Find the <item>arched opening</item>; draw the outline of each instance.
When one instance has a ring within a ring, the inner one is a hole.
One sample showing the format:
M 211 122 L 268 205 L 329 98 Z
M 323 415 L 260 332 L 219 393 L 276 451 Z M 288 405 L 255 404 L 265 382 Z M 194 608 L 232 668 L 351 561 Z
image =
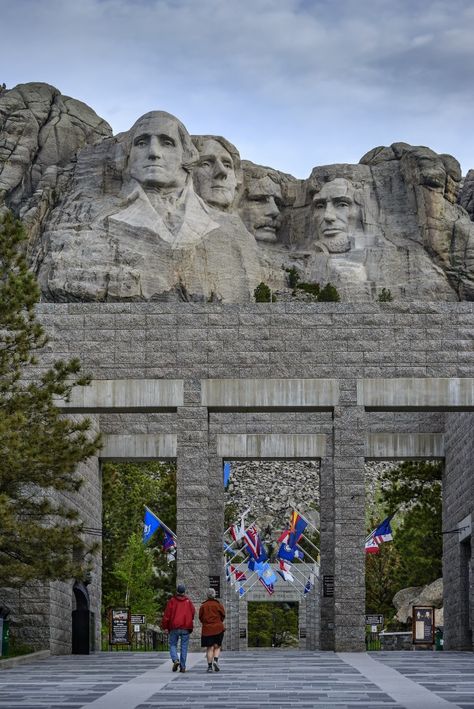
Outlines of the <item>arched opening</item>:
M 95 649 L 94 635 L 95 615 L 90 609 L 90 597 L 86 585 L 82 582 L 76 581 L 73 586 L 74 602 L 75 608 L 72 612 L 72 654 L 88 654 Z

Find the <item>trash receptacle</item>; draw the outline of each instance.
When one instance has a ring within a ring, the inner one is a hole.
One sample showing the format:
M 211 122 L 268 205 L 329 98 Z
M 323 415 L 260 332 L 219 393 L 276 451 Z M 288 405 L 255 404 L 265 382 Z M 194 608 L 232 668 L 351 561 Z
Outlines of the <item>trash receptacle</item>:
M 442 651 L 443 649 L 443 629 L 439 627 L 437 627 L 435 633 L 435 650 L 438 651 Z

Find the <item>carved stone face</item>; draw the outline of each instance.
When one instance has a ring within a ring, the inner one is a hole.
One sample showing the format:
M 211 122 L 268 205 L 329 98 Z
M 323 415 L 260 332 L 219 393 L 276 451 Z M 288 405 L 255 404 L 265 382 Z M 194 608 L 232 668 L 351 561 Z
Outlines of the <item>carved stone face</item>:
M 347 179 L 337 178 L 323 185 L 320 191 L 315 194 L 313 201 L 316 229 L 316 238 L 324 244 L 330 253 L 340 253 L 351 249 L 348 235 L 354 212 L 354 187 Z
M 132 144 L 128 161 L 129 174 L 146 188 L 157 189 L 183 187 L 188 173 L 183 169 L 183 148 L 177 122 L 170 118 L 158 115 L 146 116 L 135 125 L 132 137 Z
M 200 153 L 200 160 L 193 172 L 194 183 L 196 191 L 206 203 L 218 209 L 226 210 L 234 201 L 237 183 L 232 156 L 218 140 L 208 139 L 204 141 Z
M 241 217 L 249 231 L 254 234 L 257 240 L 264 242 L 275 242 L 277 238 L 276 233 L 281 223 L 280 208 L 282 201 L 282 196 L 280 186 L 267 176 L 260 179 L 255 179 L 249 180 L 244 198 L 240 208 Z

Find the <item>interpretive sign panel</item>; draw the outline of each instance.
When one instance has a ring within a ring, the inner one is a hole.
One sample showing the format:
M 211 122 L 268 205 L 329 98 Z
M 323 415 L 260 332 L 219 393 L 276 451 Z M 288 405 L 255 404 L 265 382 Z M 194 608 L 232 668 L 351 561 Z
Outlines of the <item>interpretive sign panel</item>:
M 334 575 L 323 575 L 323 597 L 334 597 Z
M 146 619 L 145 615 L 141 614 L 131 614 L 131 616 L 130 620 L 133 625 L 144 625 L 146 621 Z
M 131 625 L 130 608 L 121 608 L 119 609 L 110 609 L 109 614 L 109 645 L 131 644 Z
M 216 598 L 220 598 L 220 576 L 218 575 L 211 575 L 213 576 L 209 576 L 209 587 L 214 589 L 216 593 Z
M 412 625 L 412 643 L 415 645 L 430 645 L 434 644 L 434 607 L 430 606 L 413 606 Z

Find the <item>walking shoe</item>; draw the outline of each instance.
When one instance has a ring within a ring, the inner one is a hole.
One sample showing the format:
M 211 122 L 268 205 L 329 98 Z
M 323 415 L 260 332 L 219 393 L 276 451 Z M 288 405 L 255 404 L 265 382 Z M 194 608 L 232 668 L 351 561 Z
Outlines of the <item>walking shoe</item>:
M 179 660 L 175 660 L 173 663 L 172 671 L 175 672 L 177 671 L 180 665 L 180 664 Z
M 186 672 L 186 669 L 184 667 L 180 667 L 180 672 L 182 673 Z
M 207 673 L 212 673 L 213 671 L 213 669 L 212 664 L 209 664 L 207 668 Z
M 219 672 L 220 670 L 220 668 L 217 660 L 215 658 L 213 662 L 214 671 Z

